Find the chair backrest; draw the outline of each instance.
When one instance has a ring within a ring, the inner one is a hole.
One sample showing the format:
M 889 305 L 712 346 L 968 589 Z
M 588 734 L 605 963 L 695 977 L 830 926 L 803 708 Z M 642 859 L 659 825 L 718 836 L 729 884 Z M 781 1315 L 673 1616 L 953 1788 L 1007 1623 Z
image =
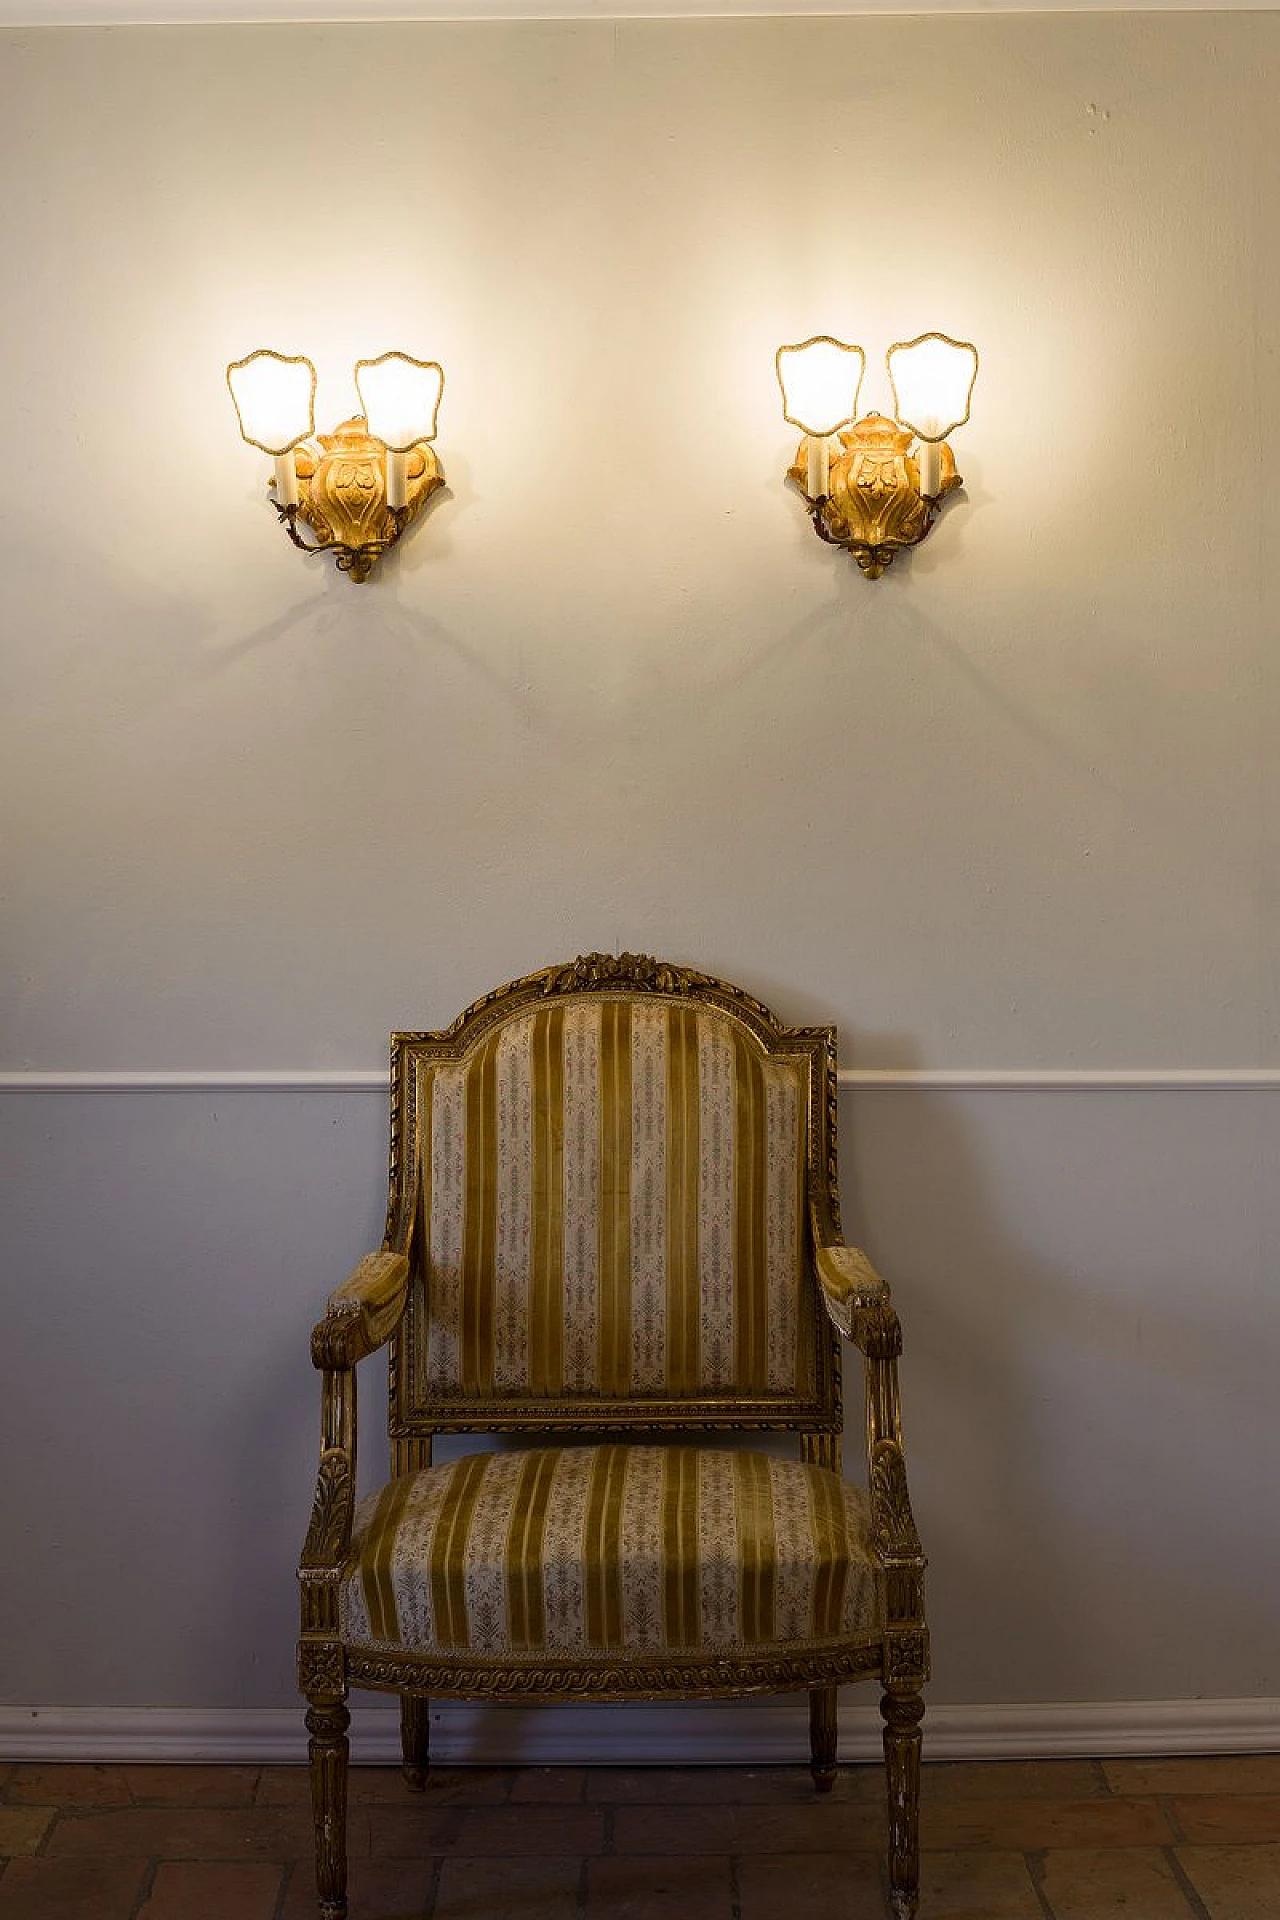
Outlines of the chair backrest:
M 392 1441 L 457 1430 L 778 1426 L 813 1431 L 839 1431 L 839 1349 L 816 1299 L 811 1214 L 836 1237 L 833 1029 L 784 1029 L 764 1006 L 728 983 L 640 956 L 592 956 L 515 981 L 476 1003 L 443 1033 L 393 1035 L 392 1152 L 388 1244 L 410 1252 L 412 1274 L 407 1317 L 392 1354 Z

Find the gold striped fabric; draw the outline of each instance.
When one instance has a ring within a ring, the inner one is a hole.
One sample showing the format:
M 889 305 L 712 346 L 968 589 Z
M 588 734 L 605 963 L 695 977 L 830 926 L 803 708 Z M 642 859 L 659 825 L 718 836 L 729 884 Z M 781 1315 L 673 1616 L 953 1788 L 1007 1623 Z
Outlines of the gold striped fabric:
M 711 1394 L 805 1394 L 812 1390 L 813 1350 L 800 1328 L 807 1081 L 796 1061 L 766 1056 L 739 1024 L 714 1010 L 678 1001 L 576 997 L 515 1015 L 478 1043 L 462 1061 L 424 1067 L 423 1197 L 429 1249 L 427 1333 L 417 1383 L 425 1399 L 579 1396 L 693 1398 Z
M 339 1593 L 343 1638 L 357 1645 L 498 1659 L 804 1651 L 861 1643 L 881 1632 L 883 1607 L 864 1494 L 825 1469 L 754 1453 L 700 1448 L 603 1445 L 478 1454 L 402 1477 L 359 1504 L 352 1553 Z

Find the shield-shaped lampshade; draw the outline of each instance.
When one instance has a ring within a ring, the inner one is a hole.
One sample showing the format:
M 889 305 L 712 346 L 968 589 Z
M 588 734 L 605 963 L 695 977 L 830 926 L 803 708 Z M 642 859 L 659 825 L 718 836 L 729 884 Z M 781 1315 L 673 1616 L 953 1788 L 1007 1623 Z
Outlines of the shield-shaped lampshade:
M 969 419 L 969 404 L 978 369 L 978 351 L 971 343 L 957 341 L 935 331 L 890 348 L 886 357 L 897 421 L 925 442 L 940 442 Z
M 227 367 L 227 379 L 244 441 L 273 456 L 284 455 L 314 433 L 315 367 L 303 356 L 285 356 L 270 350 L 259 350 Z
M 865 367 L 865 354 L 860 346 L 844 344 L 830 336 L 816 336 L 802 343 L 779 348 L 776 357 L 777 378 L 782 392 L 784 419 L 811 437 L 826 437 L 856 418 L 858 396 Z
M 437 430 L 437 415 L 444 384 L 443 370 L 438 363 L 420 361 L 395 350 L 373 359 L 356 362 L 355 382 L 370 433 L 383 441 L 390 451 L 404 453 L 419 443 L 433 440 Z

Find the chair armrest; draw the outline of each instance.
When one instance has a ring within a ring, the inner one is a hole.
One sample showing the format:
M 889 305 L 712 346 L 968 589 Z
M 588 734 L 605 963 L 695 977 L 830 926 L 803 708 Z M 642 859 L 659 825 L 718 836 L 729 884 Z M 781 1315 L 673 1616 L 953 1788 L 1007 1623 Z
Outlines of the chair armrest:
M 816 1246 L 816 1265 L 822 1300 L 830 1320 L 842 1336 L 852 1341 L 868 1358 L 896 1358 L 901 1351 L 901 1331 L 888 1286 L 860 1249 L 836 1243 Z
M 901 1329 L 888 1286 L 861 1250 L 821 1239 L 821 1224 L 816 1217 L 812 1221 L 816 1268 L 823 1305 L 836 1330 L 857 1345 L 865 1357 L 865 1401 L 867 1464 L 872 1527 L 877 1556 L 884 1571 L 887 1634 L 886 1679 L 916 1688 L 929 1675 L 928 1640 L 924 1623 L 922 1581 L 926 1563 L 912 1513 L 903 1448 L 897 1365 L 902 1349 Z
M 912 1515 L 903 1453 L 897 1362 L 902 1350 L 901 1329 L 888 1286 L 860 1249 L 818 1241 L 815 1221 L 815 1260 L 823 1304 L 835 1328 L 859 1348 L 866 1360 L 866 1428 L 867 1462 L 874 1531 L 884 1566 L 909 1569 L 915 1581 L 924 1562 Z M 891 1595 L 895 1613 L 908 1616 L 918 1609 L 918 1584 Z
M 314 1328 L 311 1339 L 312 1362 L 322 1373 L 321 1450 L 312 1512 L 299 1569 L 303 1581 L 305 1618 L 311 1631 L 336 1629 L 336 1594 L 330 1585 L 350 1546 L 355 1499 L 356 1430 L 356 1364 L 392 1337 L 405 1311 L 409 1263 L 404 1253 L 383 1251 L 365 1255 L 345 1283 L 330 1295 L 325 1316 Z
M 409 1264 L 406 1254 L 384 1251 L 366 1255 L 343 1285 L 330 1294 L 325 1317 L 314 1328 L 311 1339 L 312 1362 L 319 1370 L 348 1369 L 385 1343 L 397 1329 L 406 1305 Z

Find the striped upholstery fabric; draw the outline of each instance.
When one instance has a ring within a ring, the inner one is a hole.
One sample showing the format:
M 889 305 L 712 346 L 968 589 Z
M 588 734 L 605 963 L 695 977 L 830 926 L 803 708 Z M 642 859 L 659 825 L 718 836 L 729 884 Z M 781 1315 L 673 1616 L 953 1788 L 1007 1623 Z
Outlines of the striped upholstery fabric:
M 611 1656 L 745 1655 L 816 1650 L 874 1639 L 882 1629 L 882 1596 L 872 1554 L 866 1496 L 824 1469 L 754 1453 L 686 1447 L 604 1445 L 479 1454 L 403 1476 L 359 1504 L 350 1560 L 339 1589 L 342 1632 L 349 1644 L 512 1663 Z
M 427 1330 L 415 1362 L 419 1400 L 545 1396 L 695 1398 L 709 1394 L 803 1394 L 813 1389 L 813 1338 L 800 1323 L 807 1079 L 795 1060 L 767 1057 L 735 1020 L 687 1001 L 578 995 L 511 1016 L 455 1063 L 435 1061 L 422 1067 L 423 1189 L 429 1260 Z

